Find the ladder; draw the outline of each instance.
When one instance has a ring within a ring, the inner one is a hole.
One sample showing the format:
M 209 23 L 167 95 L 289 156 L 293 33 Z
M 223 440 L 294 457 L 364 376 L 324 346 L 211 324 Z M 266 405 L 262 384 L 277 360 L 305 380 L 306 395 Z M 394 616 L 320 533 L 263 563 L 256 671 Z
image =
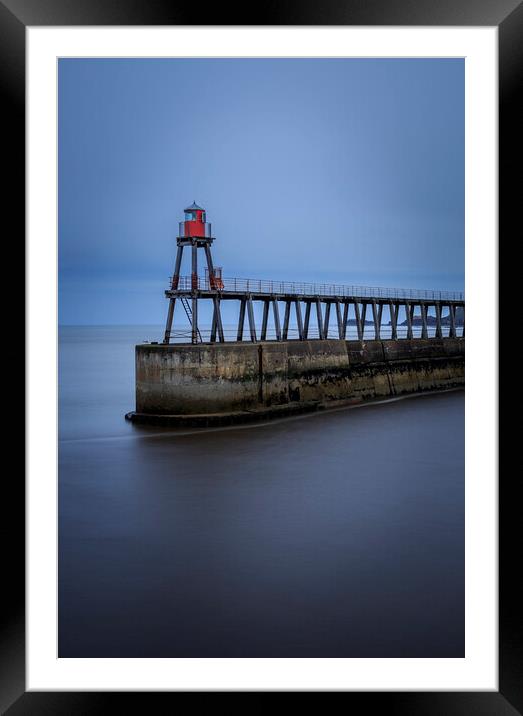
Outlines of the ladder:
M 181 296 L 181 299 L 180 299 L 188 319 L 190 325 L 192 330 L 192 312 L 189 301 L 185 296 Z M 203 342 L 201 334 L 199 328 L 197 328 L 197 333 L 199 342 Z

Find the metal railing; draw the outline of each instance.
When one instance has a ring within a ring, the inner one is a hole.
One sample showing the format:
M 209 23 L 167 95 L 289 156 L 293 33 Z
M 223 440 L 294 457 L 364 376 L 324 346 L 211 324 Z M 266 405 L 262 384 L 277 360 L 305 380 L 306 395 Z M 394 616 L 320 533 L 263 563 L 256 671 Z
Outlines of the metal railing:
M 174 343 L 190 343 L 192 334 L 190 329 L 182 329 L 178 327 L 170 331 L 170 340 Z M 237 338 L 237 326 L 233 327 L 224 327 L 224 337 L 226 342 L 235 342 Z M 380 339 L 385 340 L 392 338 L 392 326 L 383 322 L 380 326 Z M 359 340 L 358 326 L 348 325 L 346 331 L 346 340 Z M 361 338 L 367 340 L 375 339 L 374 325 L 366 324 L 363 329 Z M 207 326 L 199 328 L 201 338 L 200 342 L 209 343 L 211 338 L 211 328 Z M 314 340 L 320 338 L 317 325 L 311 323 L 308 330 L 307 340 Z M 396 329 L 397 339 L 406 339 L 409 335 L 407 326 L 398 325 Z M 288 326 L 288 340 L 299 340 L 299 330 L 294 326 Z M 330 324 L 327 339 L 338 339 L 338 327 L 334 324 Z M 412 330 L 412 338 L 423 338 L 423 329 L 421 325 L 413 325 Z M 268 326 L 265 341 L 276 341 L 277 337 L 274 327 Z M 428 325 L 427 330 L 427 338 L 436 338 L 437 329 L 436 325 Z M 451 337 L 451 327 L 447 324 L 442 324 L 442 338 Z M 462 337 L 464 328 L 459 322 L 456 326 L 456 337 Z M 244 341 L 248 342 L 248 326 L 244 333 Z
M 235 278 L 222 278 L 223 287 L 219 292 L 240 293 L 310 296 L 322 296 L 346 298 L 357 297 L 361 298 L 390 299 L 411 299 L 445 301 L 464 301 L 464 293 L 460 292 L 378 287 L 351 285 L 308 283 Z M 180 276 L 178 282 L 177 291 L 190 291 L 197 286 L 197 290 L 204 291 L 216 290 L 211 289 L 208 278 L 187 276 Z M 172 286 L 172 276 L 168 283 Z

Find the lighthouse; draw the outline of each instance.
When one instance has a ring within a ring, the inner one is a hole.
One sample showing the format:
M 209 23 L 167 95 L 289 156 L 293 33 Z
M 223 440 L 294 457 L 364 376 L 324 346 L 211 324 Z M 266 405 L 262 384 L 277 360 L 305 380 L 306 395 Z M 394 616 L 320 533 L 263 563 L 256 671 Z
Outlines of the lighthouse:
M 211 246 L 214 239 L 212 235 L 211 224 L 206 221 L 206 210 L 194 202 L 184 210 L 184 220 L 180 222 L 177 239 L 177 251 L 174 272 L 171 280 L 169 305 L 164 338 L 166 344 L 170 343 L 175 304 L 177 296 L 171 292 L 178 292 L 191 326 L 191 343 L 197 343 L 202 341 L 198 326 L 198 300 L 201 288 L 198 273 L 198 249 L 203 249 L 205 257 L 207 278 L 205 287 L 212 292 L 222 289 L 221 269 L 214 269 L 211 252 Z M 179 285 L 183 251 L 185 247 L 190 248 L 191 255 L 190 304 L 186 297 L 188 287 L 184 287 L 182 292 Z M 220 340 L 223 340 L 223 332 L 217 299 L 213 297 L 215 313 Z
M 204 209 L 193 202 L 193 204 L 184 210 L 185 218 L 183 222 L 180 222 L 179 236 L 186 238 L 211 238 L 211 224 L 206 222 L 206 213 Z

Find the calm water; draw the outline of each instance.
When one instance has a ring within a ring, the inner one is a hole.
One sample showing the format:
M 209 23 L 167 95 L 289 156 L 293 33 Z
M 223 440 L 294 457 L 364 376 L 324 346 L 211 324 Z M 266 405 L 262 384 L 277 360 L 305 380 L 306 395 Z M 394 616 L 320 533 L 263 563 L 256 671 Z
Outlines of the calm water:
M 123 420 L 124 413 L 134 408 L 134 345 L 144 339 L 157 340 L 162 327 L 61 328 L 60 339 L 59 602 L 59 655 L 103 657 L 459 657 L 464 655 L 464 394 L 460 392 L 422 397 L 246 428 L 187 433 L 134 426 Z

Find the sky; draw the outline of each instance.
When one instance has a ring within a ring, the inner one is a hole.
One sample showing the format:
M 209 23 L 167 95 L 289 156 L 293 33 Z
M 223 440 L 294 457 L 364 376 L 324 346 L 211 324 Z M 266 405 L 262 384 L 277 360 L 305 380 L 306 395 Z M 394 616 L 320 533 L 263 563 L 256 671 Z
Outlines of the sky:
M 174 266 L 178 223 L 193 200 L 205 208 L 216 240 L 212 246 L 214 265 L 223 267 L 223 276 L 446 290 L 464 290 L 464 61 L 460 59 L 59 59 L 59 322 L 67 325 L 162 324 L 168 308 L 164 293 Z M 190 274 L 189 257 L 185 251 L 182 274 Z

